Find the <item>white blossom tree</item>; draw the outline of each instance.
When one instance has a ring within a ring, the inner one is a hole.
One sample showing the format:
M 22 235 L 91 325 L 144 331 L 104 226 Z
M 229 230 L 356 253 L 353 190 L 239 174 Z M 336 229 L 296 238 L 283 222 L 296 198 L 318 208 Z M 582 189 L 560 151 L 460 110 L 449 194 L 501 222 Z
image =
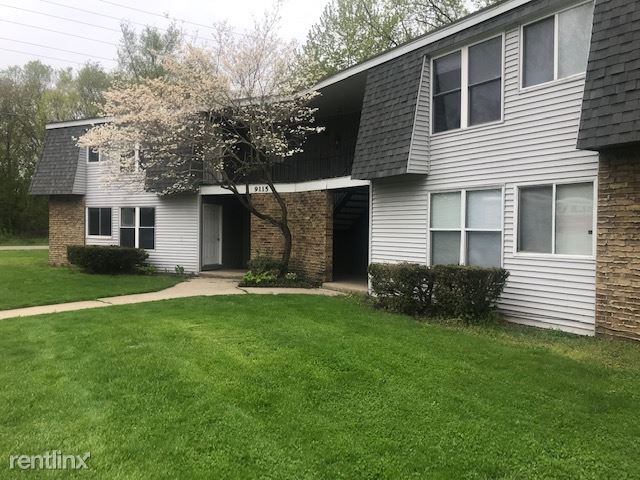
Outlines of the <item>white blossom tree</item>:
M 224 24 L 218 26 L 213 48 L 201 48 L 186 44 L 178 53 L 163 57 L 165 75 L 135 84 L 118 84 L 106 93 L 105 115 L 111 118 L 110 123 L 94 127 L 79 139 L 79 145 L 99 149 L 106 157 L 107 171 L 111 181 L 149 188 L 164 195 L 195 191 L 201 183 L 213 181 L 231 192 L 252 214 L 278 228 L 282 235 L 284 245 L 282 261 L 286 269 L 289 263 L 292 243 L 286 203 L 274 184 L 272 173 L 274 166 L 303 151 L 307 137 L 324 129 L 315 124 L 315 109 L 309 105 L 316 93 L 305 89 L 303 83 L 294 75 L 295 45 L 284 42 L 277 35 L 278 16 L 276 12 L 256 22 L 253 31 L 240 35 L 231 32 Z M 257 208 L 249 194 L 249 183 L 266 184 L 280 208 L 276 215 Z

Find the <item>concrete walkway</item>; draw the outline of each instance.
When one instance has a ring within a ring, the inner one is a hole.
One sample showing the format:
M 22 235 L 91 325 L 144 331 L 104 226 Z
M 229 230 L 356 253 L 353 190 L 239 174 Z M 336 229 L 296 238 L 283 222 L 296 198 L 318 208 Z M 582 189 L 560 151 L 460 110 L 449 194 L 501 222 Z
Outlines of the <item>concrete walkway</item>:
M 48 250 L 50 246 L 46 245 L 34 245 L 30 246 L 0 246 L 0 251 L 6 251 L 27 250 Z
M 237 286 L 237 280 L 233 279 L 199 277 L 178 284 L 162 291 L 113 297 L 102 298 L 92 301 L 83 301 L 59 304 L 30 307 L 0 311 L 0 320 L 11 318 L 46 314 L 122 305 L 133 304 L 171 299 L 201 296 L 235 295 L 256 294 L 303 294 L 333 296 L 340 296 L 339 292 L 323 289 L 275 288 L 241 288 Z

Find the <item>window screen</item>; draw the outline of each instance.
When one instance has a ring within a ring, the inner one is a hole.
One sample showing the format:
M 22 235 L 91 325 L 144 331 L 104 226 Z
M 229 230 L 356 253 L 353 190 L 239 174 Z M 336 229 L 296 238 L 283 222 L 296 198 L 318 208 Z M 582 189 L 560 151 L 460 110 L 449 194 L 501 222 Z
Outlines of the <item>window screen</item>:
M 555 21 L 555 17 L 551 17 L 538 22 L 524 27 L 524 41 L 523 86 L 527 87 L 554 80 L 554 47 L 555 41 L 554 37 Z
M 469 124 L 473 125 L 500 120 L 502 105 L 502 36 L 492 39 L 470 47 L 468 51 L 469 57 Z
M 433 61 L 434 71 L 434 93 L 433 97 L 434 119 L 434 132 L 438 132 L 460 128 L 461 112 L 461 52 L 454 53 Z

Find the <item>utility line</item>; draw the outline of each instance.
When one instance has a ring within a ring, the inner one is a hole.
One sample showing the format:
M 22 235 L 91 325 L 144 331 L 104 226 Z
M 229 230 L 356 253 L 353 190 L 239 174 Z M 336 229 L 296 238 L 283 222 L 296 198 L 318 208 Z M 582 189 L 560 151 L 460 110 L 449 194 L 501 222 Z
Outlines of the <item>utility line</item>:
M 170 20 L 172 17 L 164 14 L 159 14 L 159 13 L 134 7 L 120 3 L 108 0 L 97 0 L 103 3 L 108 4 L 119 7 L 124 8 L 154 16 L 159 17 Z M 196 26 L 209 29 L 217 32 L 216 28 L 209 25 L 199 23 L 175 17 L 174 18 L 178 21 Z M 248 34 L 240 32 L 234 30 L 230 30 L 234 35 L 248 36 Z
M 125 21 L 132 24 L 144 27 L 148 27 L 148 24 L 127 19 L 119 17 L 77 7 L 65 4 L 50 0 L 38 0 L 38 1 L 49 4 L 72 10 L 74 10 L 101 17 L 102 17 L 121 22 Z M 205 42 L 209 42 L 212 41 L 198 36 L 194 34 L 186 34 L 188 37 Z M 163 31 L 164 32 L 168 31 L 165 28 Z
M 84 36 L 74 34 L 57 30 L 39 26 L 27 24 L 15 21 L 0 18 L 0 22 L 9 23 L 25 27 L 37 29 L 50 32 L 73 37 L 104 44 L 113 46 L 117 47 L 118 45 L 112 42 L 108 42 L 106 41 Z
M 73 19 L 66 17 L 56 15 L 20 7 L 0 3 L 0 6 L 13 9 L 44 16 L 70 22 L 76 23 L 95 28 L 98 28 L 118 33 L 122 32 L 118 29 L 116 29 L 109 27 L 79 20 Z
M 0 47 L 0 50 L 16 53 L 42 58 L 46 59 L 59 61 L 81 65 L 85 64 L 82 62 L 75 61 L 64 59 L 57 57 L 48 56 L 44 55 L 36 54 L 19 50 L 10 49 L 8 48 Z
M 112 58 L 109 58 L 96 55 L 58 48 L 36 43 L 13 39 L 0 36 L 0 40 L 4 40 L 12 42 L 21 43 L 27 45 L 33 46 L 50 49 L 72 54 L 79 55 L 86 57 L 90 59 L 100 59 L 108 61 L 116 62 L 116 60 Z

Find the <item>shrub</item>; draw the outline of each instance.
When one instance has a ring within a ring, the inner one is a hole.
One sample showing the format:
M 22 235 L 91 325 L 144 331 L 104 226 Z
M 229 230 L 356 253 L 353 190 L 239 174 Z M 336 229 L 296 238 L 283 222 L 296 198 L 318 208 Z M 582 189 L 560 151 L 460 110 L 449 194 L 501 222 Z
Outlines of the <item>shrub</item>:
M 412 315 L 427 315 L 431 313 L 432 306 L 431 301 L 434 282 L 433 272 L 426 266 L 407 263 L 399 264 L 370 264 L 369 271 L 371 282 L 371 288 L 375 295 L 375 303 L 379 306 L 389 310 Z
M 143 267 L 148 256 L 147 252 L 141 249 L 121 247 L 117 246 L 69 246 L 67 250 L 69 262 L 82 268 L 90 273 L 109 274 L 132 273 Z
M 269 273 L 276 277 L 278 277 L 284 274 L 286 269 L 282 261 L 267 255 L 258 255 L 250 260 L 248 263 L 248 270 L 254 274 L 259 275 L 265 273 Z
M 458 317 L 468 322 L 485 320 L 490 314 L 502 292 L 509 274 L 506 270 L 499 268 L 488 268 L 465 266 L 438 266 L 430 267 L 414 264 L 404 263 L 395 265 L 381 264 L 372 264 L 369 269 L 372 291 L 375 296 L 374 302 L 379 306 L 392 311 L 414 315 L 436 315 L 446 317 Z
M 296 288 L 316 288 L 319 286 L 319 282 L 315 282 L 308 279 L 303 276 L 293 273 L 288 273 L 284 276 L 279 277 L 270 272 L 264 272 L 257 274 L 249 270 L 244 276 L 239 285 L 241 287 L 275 287 L 279 288 L 283 287 Z
M 436 314 L 451 317 L 458 317 L 468 322 L 486 318 L 495 306 L 504 288 L 509 273 L 501 268 L 489 268 L 470 266 L 441 265 L 432 267 L 436 277 L 432 300 L 436 307 Z

